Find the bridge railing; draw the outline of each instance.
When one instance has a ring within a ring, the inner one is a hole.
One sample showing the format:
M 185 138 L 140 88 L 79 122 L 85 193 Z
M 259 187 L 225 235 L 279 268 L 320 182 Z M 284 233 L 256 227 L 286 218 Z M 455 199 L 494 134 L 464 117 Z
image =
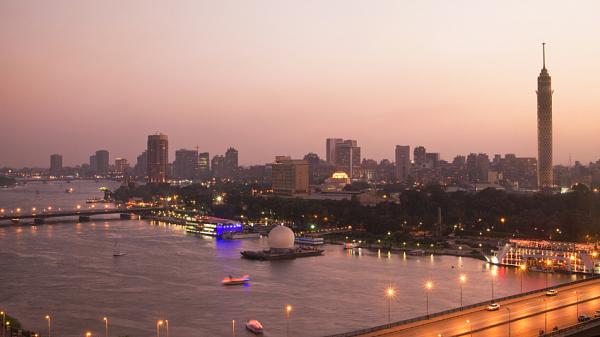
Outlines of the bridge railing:
M 369 333 L 403 325 L 420 321 L 424 321 L 436 317 L 447 315 L 466 310 L 487 305 L 492 301 L 488 300 L 460 307 L 446 310 L 426 315 L 416 317 L 373 327 L 356 330 L 344 333 L 329 335 L 324 337 L 350 337 L 357 336 Z M 530 295 L 549 290 L 581 283 L 600 278 L 600 276 L 591 276 L 578 280 L 558 285 L 553 287 L 543 288 L 495 299 L 494 302 L 499 302 L 513 299 Z

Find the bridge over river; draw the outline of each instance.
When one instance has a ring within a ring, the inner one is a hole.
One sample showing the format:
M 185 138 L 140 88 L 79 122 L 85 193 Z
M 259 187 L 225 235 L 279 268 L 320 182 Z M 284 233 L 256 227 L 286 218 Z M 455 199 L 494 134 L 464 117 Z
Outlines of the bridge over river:
M 550 296 L 546 293 L 550 288 L 542 289 L 498 299 L 494 301 L 501 306 L 497 311 L 487 311 L 489 301 L 415 318 L 380 326 L 334 335 L 327 337 L 349 337 L 353 336 L 370 337 L 380 336 L 395 337 L 457 337 L 461 336 L 478 337 L 496 337 L 517 336 L 521 337 L 546 336 L 587 336 L 585 330 L 592 329 L 600 323 L 600 317 L 595 317 L 596 310 L 600 310 L 600 277 L 593 277 L 551 288 L 558 291 L 557 295 Z M 590 320 L 583 322 L 578 322 L 578 317 L 582 315 L 590 316 Z M 402 301 L 395 301 L 391 305 L 402 305 Z M 414 300 L 421 301 L 420 297 L 412 296 Z M 556 327 L 557 331 L 552 331 Z
M 130 208 L 122 207 L 117 207 L 115 208 L 103 208 L 81 209 L 69 210 L 49 211 L 45 210 L 41 212 L 23 213 L 19 212 L 8 214 L 0 214 L 0 221 L 9 221 L 18 222 L 22 220 L 33 219 L 36 224 L 40 224 L 44 223 L 45 219 L 51 218 L 78 217 L 80 221 L 89 221 L 91 217 L 96 215 L 121 214 L 121 218 L 130 218 L 132 214 L 140 215 L 149 213 L 153 211 L 157 211 L 164 210 L 164 207 L 134 207 Z

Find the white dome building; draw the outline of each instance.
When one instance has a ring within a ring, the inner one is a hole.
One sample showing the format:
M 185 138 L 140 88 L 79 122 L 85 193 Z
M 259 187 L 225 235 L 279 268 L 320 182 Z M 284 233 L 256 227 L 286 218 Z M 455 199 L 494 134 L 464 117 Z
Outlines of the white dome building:
M 278 225 L 272 229 L 269 233 L 268 238 L 268 243 L 270 248 L 274 250 L 288 250 L 293 248 L 294 244 L 294 232 L 288 227 L 282 225 Z

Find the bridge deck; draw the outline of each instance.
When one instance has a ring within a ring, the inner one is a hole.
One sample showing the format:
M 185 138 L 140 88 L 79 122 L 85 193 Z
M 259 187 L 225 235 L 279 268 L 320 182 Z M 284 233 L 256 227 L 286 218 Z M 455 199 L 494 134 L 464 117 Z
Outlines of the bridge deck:
M 148 207 L 144 208 L 103 208 L 79 210 L 50 211 L 37 213 L 31 213 L 23 214 L 19 213 L 15 214 L 4 214 L 0 216 L 0 221 L 5 220 L 11 220 L 15 219 L 20 220 L 24 219 L 47 218 L 77 216 L 90 216 L 104 214 L 133 213 L 143 213 L 153 211 L 163 210 L 163 207 Z

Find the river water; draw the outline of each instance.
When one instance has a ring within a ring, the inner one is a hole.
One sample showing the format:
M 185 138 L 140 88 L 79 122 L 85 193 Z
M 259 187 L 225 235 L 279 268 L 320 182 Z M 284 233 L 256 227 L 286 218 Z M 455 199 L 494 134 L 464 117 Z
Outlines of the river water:
M 88 330 L 99 336 L 104 334 L 103 316 L 109 317 L 110 336 L 146 337 L 156 335 L 156 320 L 169 319 L 170 336 L 183 337 L 212 336 L 233 336 L 232 320 L 236 321 L 235 336 L 251 336 L 242 326 L 247 319 L 258 319 L 265 327 L 267 336 L 286 336 L 285 304 L 293 307 L 289 320 L 289 336 L 319 336 L 387 323 L 387 304 L 383 289 L 391 283 L 398 291 L 391 305 L 391 319 L 399 320 L 422 315 L 426 312 L 425 281 L 434 282 L 429 297 L 430 313 L 458 306 L 460 301 L 459 274 L 468 276 L 463 288 L 465 305 L 490 299 L 492 284 L 490 267 L 480 260 L 447 256 L 410 256 L 363 250 L 355 254 L 334 245 L 325 245 L 325 256 L 283 261 L 251 261 L 240 258 L 240 250 L 266 248 L 266 238 L 231 241 L 187 235 L 181 226 L 137 220 L 99 219 L 91 222 L 59 221 L 39 226 L 0 226 L 0 308 L 19 319 L 25 327 L 46 333 L 45 314 L 51 315 L 53 336 L 82 336 Z M 79 204 L 85 207 L 84 199 L 103 195 L 97 188 L 113 184 L 90 182 L 35 184 L 0 190 L 0 207 L 8 211 L 17 207 L 27 210 L 51 206 L 65 209 Z M 519 293 L 521 284 L 520 272 L 512 268 L 499 268 L 494 284 L 495 297 Z M 523 280 L 525 291 L 544 287 L 548 276 L 550 285 L 575 280 L 576 276 L 525 272 Z M 224 276 L 250 273 L 252 280 L 249 286 L 225 287 L 219 283 Z M 115 240 L 127 255 L 116 258 L 112 255 Z M 74 188 L 74 193 L 64 193 L 69 186 Z

